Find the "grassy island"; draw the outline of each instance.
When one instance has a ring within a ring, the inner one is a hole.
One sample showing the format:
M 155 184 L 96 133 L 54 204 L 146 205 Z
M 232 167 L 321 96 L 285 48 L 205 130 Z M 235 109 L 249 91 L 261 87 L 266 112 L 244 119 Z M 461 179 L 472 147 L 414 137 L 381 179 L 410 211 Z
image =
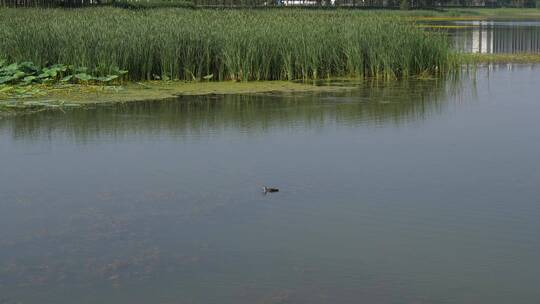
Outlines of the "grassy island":
M 0 56 L 9 63 L 29 61 L 40 67 L 55 64 L 73 65 L 86 68 L 97 76 L 108 76 L 113 69 L 128 70 L 125 80 L 133 81 L 162 79 L 193 80 L 234 80 L 238 81 L 316 79 L 341 76 L 360 77 L 365 76 L 391 78 L 424 73 L 437 73 L 448 68 L 449 46 L 443 34 L 428 32 L 418 28 L 411 22 L 395 18 L 343 10 L 324 11 L 294 10 L 211 10 L 161 9 L 138 11 L 110 8 L 89 8 L 77 10 L 0 9 Z
M 0 111 L 15 108 L 47 104 L 53 105 L 168 98 L 175 95 L 249 93 L 276 91 L 315 91 L 337 89 L 330 87 L 314 87 L 308 83 L 313 80 L 340 78 L 357 79 L 361 78 L 396 79 L 414 76 L 427 77 L 440 76 L 463 65 L 509 62 L 540 62 L 538 54 L 494 55 L 458 54 L 452 51 L 446 36 L 442 31 L 425 30 L 414 21 L 435 18 L 463 18 L 510 14 L 536 14 L 540 10 L 480 10 L 470 9 L 443 11 L 368 11 L 337 9 L 327 10 L 279 9 L 244 9 L 232 10 L 169 8 L 134 10 L 110 7 L 96 7 L 79 9 L 0 8 Z

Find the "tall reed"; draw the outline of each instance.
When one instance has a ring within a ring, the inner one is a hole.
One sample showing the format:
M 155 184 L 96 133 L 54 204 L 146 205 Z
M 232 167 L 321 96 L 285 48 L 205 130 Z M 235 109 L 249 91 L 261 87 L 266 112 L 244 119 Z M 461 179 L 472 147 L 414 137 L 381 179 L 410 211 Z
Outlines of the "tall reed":
M 148 11 L 133 11 L 111 8 L 89 8 L 73 10 L 49 9 L 0 9 L 0 57 L 12 62 L 31 61 L 39 65 L 59 63 L 88 67 L 98 74 L 107 74 L 115 67 L 128 70 L 130 80 L 146 80 L 160 78 L 189 80 L 206 78 L 216 80 L 276 80 L 317 79 L 337 76 L 394 78 L 423 73 L 436 74 L 449 68 L 449 47 L 445 37 L 439 34 L 427 32 L 404 20 L 352 11 L 292 10 L 209 10 L 159 9 Z

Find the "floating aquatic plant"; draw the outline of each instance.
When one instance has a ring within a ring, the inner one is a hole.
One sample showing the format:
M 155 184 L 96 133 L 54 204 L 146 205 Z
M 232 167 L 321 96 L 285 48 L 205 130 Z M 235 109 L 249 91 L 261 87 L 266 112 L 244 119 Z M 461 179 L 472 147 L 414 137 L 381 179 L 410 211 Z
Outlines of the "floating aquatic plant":
M 117 68 L 112 69 L 112 74 L 104 76 L 94 76 L 88 72 L 88 69 L 84 67 L 76 67 L 72 65 L 56 64 L 41 68 L 31 62 L 14 63 L 8 64 L 3 59 L 0 63 L 0 85 L 27 85 L 39 83 L 53 83 L 57 82 L 68 83 L 79 83 L 100 82 L 105 83 L 110 82 L 126 74 L 128 72 Z M 0 88 L 0 92 L 9 90 L 8 87 Z

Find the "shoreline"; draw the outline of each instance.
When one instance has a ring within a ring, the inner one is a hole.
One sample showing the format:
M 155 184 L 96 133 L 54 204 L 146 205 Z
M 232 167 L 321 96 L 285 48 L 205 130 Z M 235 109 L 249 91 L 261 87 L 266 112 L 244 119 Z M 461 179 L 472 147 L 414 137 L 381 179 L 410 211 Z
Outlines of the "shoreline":
M 195 82 L 175 81 L 159 81 L 129 82 L 115 86 L 77 84 L 65 85 L 39 85 L 0 87 L 0 116 L 38 111 L 57 108 L 81 107 L 102 104 L 110 104 L 154 100 L 162 100 L 186 96 L 275 93 L 316 93 L 345 91 L 354 89 L 354 87 L 332 84 L 332 81 L 346 80 L 351 82 L 363 80 L 355 78 L 331 78 L 323 81 L 323 85 L 317 85 L 316 82 L 305 83 L 289 81 L 252 81 L 244 82 L 222 81 L 199 81 Z M 540 54 L 482 54 L 460 53 L 455 55 L 460 66 L 480 66 L 488 64 L 540 64 Z M 400 81 L 398 80 L 385 80 L 389 81 Z

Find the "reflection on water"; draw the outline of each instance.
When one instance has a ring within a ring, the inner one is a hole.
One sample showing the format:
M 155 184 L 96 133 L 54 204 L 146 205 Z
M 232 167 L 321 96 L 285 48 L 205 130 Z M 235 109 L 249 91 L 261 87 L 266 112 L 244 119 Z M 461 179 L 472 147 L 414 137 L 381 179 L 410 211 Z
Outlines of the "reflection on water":
M 540 21 L 458 21 L 454 22 L 443 23 L 446 25 L 452 25 L 463 26 L 463 28 L 455 28 L 449 29 L 454 46 L 459 50 L 472 53 L 535 53 L 540 52 Z
M 0 304 L 29 303 L 135 304 L 152 303 L 321 303 L 537 303 L 540 250 L 539 200 L 540 108 L 536 92 L 540 82 L 538 67 L 517 65 L 479 69 L 474 77 L 453 81 L 407 81 L 391 84 L 366 83 L 347 93 L 194 97 L 165 102 L 147 102 L 101 107 L 95 109 L 45 112 L 0 120 Z M 259 191 L 262 184 L 279 186 L 281 192 L 265 196 Z
M 349 125 L 353 126 L 361 124 L 376 125 L 391 123 L 406 123 L 427 118 L 434 113 L 441 111 L 448 97 L 460 93 L 456 82 L 435 80 L 411 80 L 389 83 L 373 81 L 358 84 L 358 89 L 339 93 L 299 94 L 288 95 L 280 94 L 240 95 L 180 97 L 175 100 L 141 102 L 107 106 L 99 106 L 91 110 L 83 109 L 70 110 L 69 115 L 59 111 L 52 111 L 38 115 L 24 115 L 8 120 L 0 121 L 0 126 L 9 131 L 14 139 L 62 135 L 82 141 L 98 136 L 107 136 L 120 137 L 131 134 L 150 135 L 163 134 L 194 137 L 210 133 L 219 133 L 232 128 L 247 134 L 259 134 L 273 128 L 293 127 L 300 125 L 310 129 L 325 128 L 330 124 L 345 126 Z

